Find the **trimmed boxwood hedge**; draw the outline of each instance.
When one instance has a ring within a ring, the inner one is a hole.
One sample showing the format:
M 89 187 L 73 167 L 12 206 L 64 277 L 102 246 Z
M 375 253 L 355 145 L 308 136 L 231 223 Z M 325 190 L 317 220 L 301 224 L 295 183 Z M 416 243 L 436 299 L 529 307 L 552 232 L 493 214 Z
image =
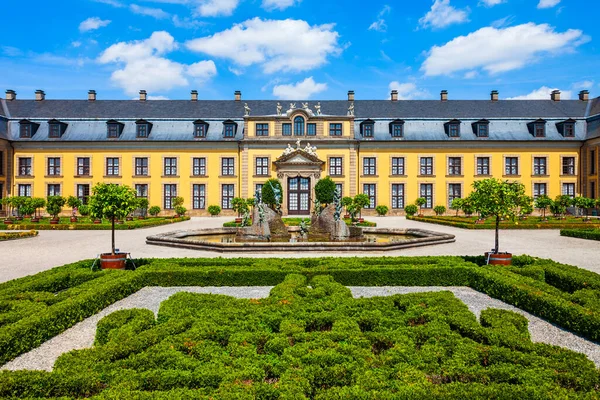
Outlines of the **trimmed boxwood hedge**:
M 571 237 L 592 240 L 600 240 L 600 229 L 563 229 L 559 232 L 561 236 Z
M 571 222 L 560 220 L 550 220 L 547 222 L 540 221 L 538 217 L 529 217 L 525 220 L 518 220 L 514 223 L 509 221 L 503 221 L 500 225 L 500 229 L 516 229 L 518 230 L 529 229 L 587 229 L 600 228 L 600 224 L 596 221 L 585 221 L 582 219 L 576 219 L 580 222 Z M 488 230 L 495 229 L 495 225 L 491 219 L 487 219 L 484 224 L 475 223 L 475 218 L 469 218 L 449 216 L 407 216 L 406 219 L 422 222 L 430 223 L 466 229 L 481 229 Z
M 0 223 L 0 230 L 86 230 L 111 230 L 111 224 L 104 222 L 100 224 L 86 223 L 70 223 L 68 218 L 63 218 L 66 222 L 55 225 L 39 223 L 27 223 L 27 221 L 19 221 L 22 223 L 12 224 L 6 224 Z M 187 216 L 182 217 L 164 218 L 150 218 L 143 220 L 126 221 L 125 223 L 115 225 L 115 230 L 127 230 L 151 227 L 165 225 L 178 222 L 186 221 L 191 218 Z
M 38 235 L 38 232 L 35 230 L 29 230 L 31 231 L 15 232 L 0 232 L 0 241 L 13 240 L 27 238 L 34 237 Z

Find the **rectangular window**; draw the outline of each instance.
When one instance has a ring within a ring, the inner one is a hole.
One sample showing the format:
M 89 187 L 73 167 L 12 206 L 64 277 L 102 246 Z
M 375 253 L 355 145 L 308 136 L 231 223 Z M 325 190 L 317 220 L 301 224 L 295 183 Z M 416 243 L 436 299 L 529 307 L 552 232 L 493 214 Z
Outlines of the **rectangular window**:
M 90 158 L 86 157 L 81 157 L 77 158 L 77 175 L 80 176 L 89 176 L 90 174 Z
M 392 209 L 403 209 L 404 207 L 404 184 L 392 184 L 392 199 L 391 197 L 392 205 Z
M 563 157 L 562 160 L 562 175 L 575 175 L 575 157 Z
M 19 184 L 18 187 L 18 195 L 22 197 L 31 197 L 32 193 L 32 185 L 30 184 Z
M 490 158 L 488 157 L 477 157 L 477 175 L 490 175 Z
M 363 127 L 363 136 L 366 137 L 373 137 L 374 125 L 371 123 L 367 124 L 364 124 Z
M 224 137 L 226 137 L 230 138 L 235 137 L 235 125 L 233 124 L 225 124 L 224 127 Z
M 406 175 L 405 174 L 405 161 L 404 157 L 392 157 L 392 168 L 391 175 L 398 176 Z
M 57 157 L 47 158 L 47 175 L 50 176 L 60 176 L 61 174 L 61 165 L 60 158 Z
M 138 124 L 137 127 L 137 138 L 144 138 L 148 137 L 148 125 L 146 124 Z
M 534 157 L 533 174 L 534 175 L 547 175 L 547 161 L 546 157 Z
M 90 185 L 88 184 L 78 184 L 77 187 L 77 197 L 82 203 L 83 204 L 87 206 L 90 193 Z
M 262 192 L 263 184 L 256 184 L 255 186 L 255 190 L 256 189 L 254 193 L 256 193 L 257 190 L 259 194 L 260 192 L 261 198 L 262 196 Z
M 329 128 L 329 135 L 332 136 L 342 136 L 342 124 L 340 123 L 330 123 Z
M 292 130 L 291 123 L 283 123 L 282 126 L 282 135 L 285 136 L 291 136 L 292 132 Z
M 31 138 L 32 127 L 31 124 L 27 123 L 27 124 L 24 123 L 20 125 L 20 138 Z
M 140 157 L 142 158 L 135 158 L 135 175 L 138 176 L 148 176 L 148 158 L 144 157 Z
M 488 125 L 486 124 L 478 124 L 477 127 L 477 136 L 480 137 L 487 137 L 489 136 L 489 132 Z
M 420 187 L 420 197 L 425 199 L 426 201 L 425 206 L 424 204 L 423 208 L 429 209 L 433 208 L 433 184 L 421 184 Z
M 545 183 L 534 183 L 533 188 L 533 195 L 534 199 L 538 197 L 543 195 L 547 195 L 547 184 Z
M 148 184 L 136 184 L 135 186 L 136 196 L 139 198 L 148 198 Z
M 269 136 L 269 124 L 263 123 L 257 123 L 256 126 L 256 136 Z
M 421 157 L 420 160 L 420 175 L 433 175 L 433 157 Z
M 206 193 L 205 184 L 194 184 L 193 187 L 193 199 L 192 203 L 193 209 L 205 209 L 206 199 Z
M 108 138 L 118 138 L 119 136 L 119 129 L 117 124 L 109 124 L 107 130 L 108 128 Z
M 594 175 L 595 173 L 596 175 L 596 154 L 595 150 L 591 150 L 590 153 L 590 174 Z
M 343 157 L 330 157 L 329 160 L 329 175 L 332 176 L 339 176 L 343 175 L 342 158 Z
M 193 175 L 196 176 L 206 176 L 206 158 L 202 157 L 200 158 L 193 158 Z
M 458 176 L 462 175 L 462 161 L 460 157 L 449 157 L 448 160 L 448 175 L 458 175 Z
M 564 136 L 567 137 L 574 137 L 575 135 L 575 128 L 574 124 L 568 123 L 564 125 Z
M 562 194 L 565 195 L 569 196 L 572 198 L 576 197 L 575 196 L 575 183 L 563 183 L 562 186 Z
M 32 174 L 32 158 L 27 157 L 25 158 L 19 158 L 19 176 L 31 176 Z
M 106 161 L 106 175 L 109 176 L 119 176 L 119 158 L 107 158 Z
M 534 127 L 535 137 L 545 137 L 545 124 L 539 123 L 537 124 L 535 124 Z
M 460 135 L 460 125 L 458 124 L 450 124 L 449 127 L 449 136 L 452 137 L 459 137 Z
M 505 160 L 505 175 L 518 175 L 518 157 L 506 157 Z
M 163 208 L 166 209 L 173 209 L 173 201 L 176 196 L 177 198 L 177 185 L 175 184 L 165 184 L 164 187 L 164 201 Z
M 166 157 L 168 158 L 164 158 L 164 176 L 177 176 L 177 158 L 175 157 Z
M 307 126 L 307 136 L 316 136 L 316 124 L 314 123 L 308 123 Z
M 234 158 L 222 158 L 222 168 L 221 175 L 224 176 L 233 176 L 235 175 L 234 166 Z
M 363 187 L 363 193 L 367 195 L 368 196 L 370 201 L 369 204 L 364 208 L 367 209 L 373 209 L 377 206 L 376 199 L 376 185 L 374 184 L 364 184 Z
M 596 183 L 595 181 L 591 181 L 590 184 L 590 195 L 589 197 L 593 199 L 596 199 Z
M 376 158 L 374 157 L 367 157 L 363 158 L 363 175 L 376 175 Z
M 255 169 L 255 175 L 260 176 L 268 176 L 269 174 L 269 158 L 267 157 L 259 157 L 255 159 L 256 164 Z
M 392 125 L 392 137 L 403 137 L 403 124 L 402 124 L 397 123 Z
M 222 184 L 221 206 L 222 209 L 231 209 L 232 207 L 231 202 L 232 204 L 232 200 L 234 197 L 234 185 L 232 184 L 224 184 L 223 186 Z
M 59 196 L 61 195 L 60 184 L 48 184 L 47 187 L 47 196 Z
M 49 138 L 60 138 L 61 136 L 61 125 L 59 124 L 53 123 L 55 124 L 49 124 Z
M 450 208 L 454 199 L 461 198 L 462 198 L 462 185 L 460 184 L 449 184 L 448 187 L 448 207 Z
M 194 125 L 194 137 L 198 138 L 202 138 L 206 137 L 207 129 L 207 125 L 203 123 L 198 123 Z

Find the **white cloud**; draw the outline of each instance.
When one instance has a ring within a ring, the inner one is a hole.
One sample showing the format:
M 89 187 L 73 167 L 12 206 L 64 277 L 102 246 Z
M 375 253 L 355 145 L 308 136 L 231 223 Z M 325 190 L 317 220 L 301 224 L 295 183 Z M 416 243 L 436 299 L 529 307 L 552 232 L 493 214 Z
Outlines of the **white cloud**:
M 118 64 L 119 68 L 112 73 L 111 80 L 118 86 L 124 89 L 128 95 L 135 95 L 141 89 L 152 91 L 162 91 L 169 90 L 176 87 L 189 85 L 188 76 L 204 82 L 216 74 L 216 68 L 213 61 L 203 61 L 188 65 L 172 61 L 163 56 L 179 47 L 174 39 L 168 32 L 160 31 L 152 34 L 148 39 L 137 41 L 116 43 L 108 48 L 99 56 L 98 61 L 103 64 Z
M 374 30 L 380 32 L 385 32 L 387 31 L 387 27 L 386 23 L 384 19 L 379 19 L 371 24 L 368 29 L 370 30 Z
M 230 16 L 237 7 L 239 3 L 239 0 L 202 0 L 197 7 L 197 12 L 202 16 Z
M 482 28 L 466 36 L 460 36 L 441 46 L 435 46 L 431 48 L 421 68 L 427 76 L 448 75 L 458 71 L 467 70 L 474 70 L 480 68 L 491 74 L 495 74 L 521 68 L 536 61 L 541 55 L 562 53 L 570 51 L 590 39 L 579 30 L 570 29 L 562 33 L 555 32 L 553 27 L 546 24 L 527 23 L 521 25 L 499 29 L 488 27 Z
M 478 72 L 476 71 L 469 71 L 465 73 L 464 78 L 467 79 L 473 79 L 477 77 L 478 76 Z
M 135 4 L 131 4 L 129 8 L 133 13 L 146 16 L 150 16 L 156 19 L 165 19 L 171 17 L 168 13 L 159 8 L 153 8 L 140 6 Z
M 110 5 L 114 7 L 121 8 L 125 7 L 126 6 L 122 3 L 116 0 L 93 0 L 93 1 L 104 4 Z
M 510 15 L 494 21 L 490 24 L 491 27 L 498 28 L 503 28 L 513 24 L 515 17 L 516 16 Z
M 100 18 L 96 17 L 91 17 L 80 23 L 79 28 L 80 32 L 86 32 L 98 29 L 102 27 L 104 27 L 110 24 L 112 22 L 109 20 L 101 20 Z
M 573 89 L 590 89 L 594 86 L 595 82 L 592 80 L 586 80 L 578 82 L 577 82 L 573 84 Z
M 0 49 L 2 50 L 2 54 L 7 56 L 10 57 L 18 57 L 23 55 L 23 52 L 18 48 L 10 46 L 1 46 Z
M 300 1 L 292 0 L 262 0 L 262 8 L 263 8 L 269 11 L 274 10 L 285 10 L 285 9 L 295 5 L 295 4 Z
M 228 66 L 228 70 L 232 73 L 237 76 L 240 76 L 245 72 L 241 69 L 234 68 L 230 66 L 229 68 Z
M 508 0 L 480 0 L 479 4 L 483 5 L 487 7 L 492 7 L 506 2 Z
M 561 0 L 540 0 L 537 6 L 538 9 L 551 8 L 555 6 L 560 3 Z
M 419 23 L 422 28 L 429 28 L 438 29 L 446 27 L 453 24 L 467 22 L 469 21 L 468 16 L 470 10 L 467 8 L 464 10 L 460 10 L 450 5 L 450 0 L 435 0 L 429 12 L 423 17 L 419 19 Z
M 321 92 L 327 90 L 327 84 L 323 83 L 316 83 L 312 77 L 308 77 L 303 81 L 292 84 L 287 84 L 274 86 L 273 91 L 274 96 L 280 99 L 309 99 L 313 95 Z
M 71 44 L 72 47 L 77 48 L 81 47 L 82 43 L 79 41 L 73 41 Z
M 398 81 L 392 81 L 389 85 L 389 90 L 398 90 L 398 100 L 405 100 L 420 99 L 425 98 L 429 96 L 429 92 L 425 90 L 418 88 L 415 83 L 409 82 L 405 83 L 401 83 Z
M 342 50 L 338 44 L 339 34 L 333 30 L 333 25 L 320 25 L 310 26 L 306 21 L 289 19 L 283 20 L 262 20 L 257 17 L 210 36 L 196 39 L 186 42 L 187 48 L 193 51 L 205 53 L 213 56 L 232 60 L 239 66 L 245 67 L 257 64 L 261 65 L 264 73 L 273 73 L 281 71 L 304 71 L 316 68 L 326 63 L 328 55 L 338 55 Z
M 147 100 L 169 100 L 169 98 L 165 96 L 159 95 L 154 95 L 156 96 L 151 95 L 147 95 Z M 140 97 L 138 96 L 131 98 L 131 100 L 139 100 Z
M 181 18 L 177 15 L 172 16 L 172 21 L 175 27 L 187 29 L 195 29 L 206 24 L 204 22 L 187 17 L 183 18 Z
M 551 88 L 546 86 L 542 86 L 541 88 L 534 90 L 526 95 L 522 95 L 509 98 L 506 100 L 550 100 L 550 95 L 553 90 L 557 90 L 557 88 Z M 567 100 L 572 98 L 572 91 L 561 91 L 561 99 Z

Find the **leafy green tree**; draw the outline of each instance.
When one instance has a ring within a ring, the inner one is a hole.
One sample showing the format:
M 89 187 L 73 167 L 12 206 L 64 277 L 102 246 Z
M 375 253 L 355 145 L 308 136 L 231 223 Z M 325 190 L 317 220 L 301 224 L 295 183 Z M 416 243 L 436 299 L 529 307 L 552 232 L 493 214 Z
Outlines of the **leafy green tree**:
M 422 208 L 427 202 L 425 198 L 421 197 L 420 197 L 416 199 L 415 204 L 416 205 L 419 207 L 419 213 L 422 214 Z
M 545 195 L 539 195 L 535 200 L 535 208 L 539 209 L 541 213 L 543 218 L 545 219 L 546 215 L 546 211 L 551 205 L 553 201 L 551 200 L 549 196 Z
M 179 216 L 184 216 L 187 211 L 188 210 L 184 207 L 180 205 L 175 207 L 175 211 L 178 217 Z
M 416 205 L 412 204 L 408 205 L 404 208 L 406 215 L 410 216 L 414 216 L 417 213 L 418 209 Z
M 465 198 L 464 198 L 461 206 L 461 210 L 465 213 L 466 216 L 470 217 L 475 211 L 475 209 L 473 205 L 473 200 L 471 195 L 470 195 Z
M 525 188 L 523 184 L 519 182 L 513 182 L 503 181 L 493 178 L 473 182 L 473 186 L 474 190 L 471 195 L 474 208 L 483 215 L 495 217 L 495 246 L 493 250 L 494 254 L 497 254 L 499 249 L 499 227 L 501 219 L 510 219 L 514 220 L 521 207 L 524 202 L 525 192 Z
M 321 179 L 316 183 L 315 188 L 315 195 L 320 204 L 324 204 L 328 205 L 334 202 L 334 196 L 336 188 L 335 182 L 328 176 Z
M 149 208 L 148 212 L 152 217 L 156 217 L 161 211 L 161 208 L 158 206 L 153 206 Z
M 346 208 L 346 211 L 349 215 L 348 206 L 349 206 L 353 203 L 353 199 L 354 198 L 346 196 L 348 197 L 343 197 L 341 201 L 342 206 Z
M 23 203 L 21 206 L 21 213 L 24 215 L 28 215 L 34 217 L 35 210 L 35 204 L 33 200 L 35 199 L 31 198 L 27 198 Z
M 520 208 L 520 212 L 522 216 L 526 216 L 531 214 L 533 211 L 533 203 L 534 199 L 530 196 L 524 195 L 521 200 Z
M 458 218 L 459 213 L 462 208 L 464 201 L 464 199 L 462 198 L 454 198 L 450 207 L 451 209 L 456 211 L 456 215 Z
M 581 210 L 584 210 L 586 218 L 588 215 L 588 209 L 591 208 L 595 207 L 595 200 L 593 199 L 581 196 L 579 196 L 574 199 L 573 204 L 576 207 Z
M 85 217 L 89 216 L 90 213 L 89 206 L 84 204 L 80 207 L 79 208 L 79 212 L 81 216 Z
M 28 197 L 22 196 L 13 196 L 10 203 L 13 208 L 17 210 L 17 215 L 20 217 L 24 216 L 23 215 L 22 208 L 26 201 L 27 201 Z
M 129 186 L 112 184 L 99 183 L 91 189 L 93 194 L 89 199 L 89 206 L 91 215 L 96 218 L 108 218 L 111 222 L 111 254 L 115 255 L 115 221 L 123 219 L 133 211 L 135 210 L 138 204 L 136 196 L 136 191 Z
M 446 207 L 442 205 L 437 205 L 439 206 L 435 206 L 433 210 L 437 216 L 440 216 L 446 213 Z
M 147 216 L 149 205 L 149 201 L 148 199 L 144 197 L 140 197 L 137 201 L 137 208 L 140 210 L 142 218 Z M 159 211 L 160 213 L 160 208 Z
M 47 199 L 46 211 L 52 216 L 52 218 L 56 220 L 66 202 L 65 198 L 61 196 L 48 196 Z
M 364 194 L 358 194 L 353 198 L 353 203 L 358 210 L 359 216 L 362 217 L 362 209 L 369 205 L 370 203 L 370 199 L 368 195 Z
M 32 203 L 33 206 L 35 210 L 34 212 L 38 217 L 39 215 L 39 211 L 37 210 L 44 208 L 46 205 L 46 200 L 43 198 L 36 197 L 31 199 Z
M 559 195 L 555 198 L 554 205 L 554 209 L 559 211 L 557 215 L 555 212 L 555 216 L 562 216 L 566 213 L 567 207 L 570 207 L 573 203 L 574 199 L 567 195 Z
M 232 210 L 238 214 L 238 217 L 247 212 L 249 209 L 247 202 L 245 199 L 238 197 L 234 197 L 231 202 Z
M 75 209 L 81 207 L 82 203 L 82 201 L 78 198 L 74 196 L 70 196 L 66 199 L 66 203 L 73 211 L 73 216 L 75 216 Z
M 272 188 L 278 189 L 281 197 L 279 202 L 283 201 L 283 189 L 280 181 L 275 178 L 271 178 L 264 183 L 262 187 L 261 195 L 263 203 L 267 204 L 270 208 L 275 209 L 276 203 L 275 194 Z

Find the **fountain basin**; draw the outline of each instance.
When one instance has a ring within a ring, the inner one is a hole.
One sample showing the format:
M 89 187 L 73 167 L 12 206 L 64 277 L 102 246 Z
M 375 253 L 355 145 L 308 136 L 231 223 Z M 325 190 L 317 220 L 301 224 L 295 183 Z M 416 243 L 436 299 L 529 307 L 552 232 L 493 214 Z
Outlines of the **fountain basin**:
M 302 241 L 297 239 L 300 231 L 299 227 L 289 227 L 289 231 L 292 235 L 292 241 L 252 242 L 236 240 L 237 228 L 223 228 L 177 231 L 146 237 L 146 244 L 219 252 L 299 252 L 310 251 L 333 252 L 387 251 L 438 244 L 454 242 L 456 236 L 422 229 L 401 229 L 367 228 L 363 229 L 364 238 L 341 241 Z

